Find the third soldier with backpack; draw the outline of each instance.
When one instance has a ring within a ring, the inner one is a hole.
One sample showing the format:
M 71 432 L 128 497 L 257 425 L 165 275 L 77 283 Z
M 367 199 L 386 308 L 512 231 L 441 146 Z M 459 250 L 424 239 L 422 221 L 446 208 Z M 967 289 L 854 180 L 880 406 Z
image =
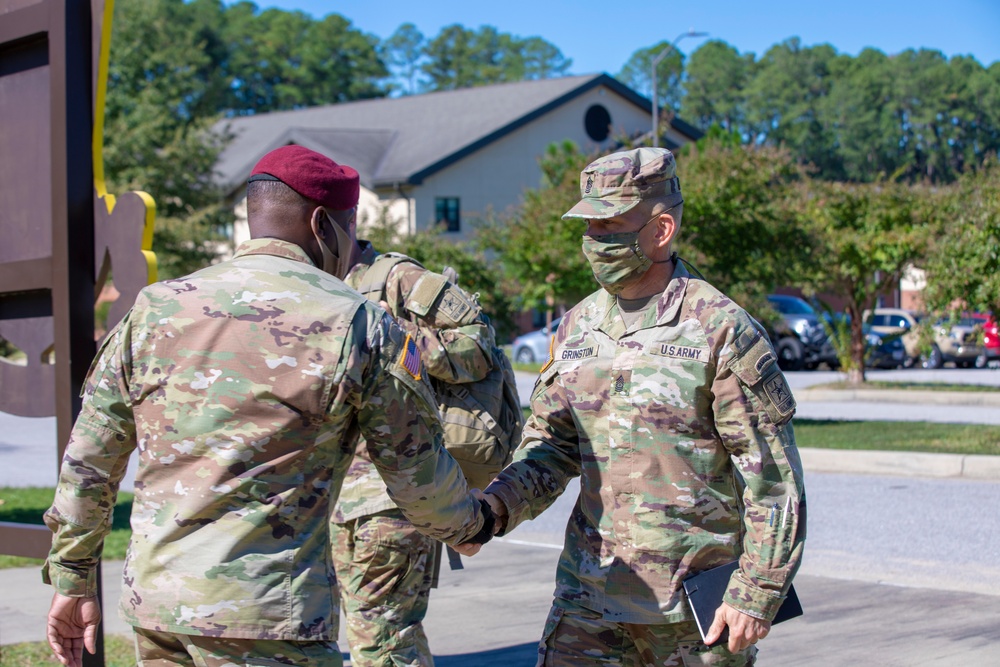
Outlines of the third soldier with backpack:
M 416 344 L 437 398 L 448 451 L 459 461 L 470 487 L 484 488 L 508 461 L 520 440 L 522 417 L 511 365 L 496 344 L 494 330 L 475 298 L 442 275 L 429 271 L 413 259 L 397 253 L 379 254 L 368 241 L 356 239 L 356 215 L 348 229 L 358 248 L 353 253 L 354 264 L 344 281 L 374 302 L 381 303 Z M 422 625 L 435 572 L 439 544 L 416 531 L 392 501 L 360 442 L 333 515 L 332 536 L 335 565 L 345 616 L 353 667 L 433 666 L 433 660 Z

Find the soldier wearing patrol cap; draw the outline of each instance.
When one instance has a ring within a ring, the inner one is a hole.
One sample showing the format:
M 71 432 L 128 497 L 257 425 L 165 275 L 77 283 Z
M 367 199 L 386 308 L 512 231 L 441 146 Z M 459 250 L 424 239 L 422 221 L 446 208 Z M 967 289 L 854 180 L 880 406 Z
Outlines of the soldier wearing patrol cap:
M 564 217 L 581 218 L 588 224 L 582 246 L 601 288 L 565 314 L 531 398 L 531 414 L 513 461 L 485 491 L 504 532 L 544 511 L 577 475 L 582 489 L 570 519 L 558 570 L 554 601 L 539 648 L 538 665 L 574 667 L 611 664 L 680 665 L 753 665 L 757 641 L 766 635 L 800 561 L 805 533 L 805 500 L 801 468 L 791 424 L 795 406 L 764 329 L 739 306 L 702 279 L 693 277 L 670 248 L 681 227 L 683 198 L 670 151 L 645 147 L 609 155 L 593 162 L 581 174 L 581 199 Z M 681 587 L 684 577 L 738 559 L 739 563 L 706 640 L 711 644 L 728 625 L 729 641 L 710 649 L 701 640 Z
M 145 287 L 122 322 L 107 336 L 87 379 L 83 406 L 67 446 L 54 503 L 44 517 L 55 537 L 42 577 L 56 589 L 47 625 L 49 642 L 62 664 L 79 666 L 83 646 L 91 650 L 100 613 L 96 600 L 96 569 L 118 487 L 134 449 L 139 457 L 131 521 L 132 539 L 126 559 L 120 613 L 134 628 L 137 658 L 144 665 L 200 665 L 210 667 L 238 664 L 342 665 L 338 636 L 338 604 L 331 556 L 330 513 L 353 455 L 358 431 L 365 437 L 367 454 L 408 520 L 424 534 L 470 550 L 493 535 L 490 509 L 471 495 L 458 465 L 444 449 L 434 398 L 422 375 L 421 353 L 389 315 L 341 282 L 353 260 L 348 228 L 358 196 L 358 173 L 303 147 L 289 145 L 263 156 L 249 180 L 247 200 L 251 240 L 239 246 L 233 258 L 190 275 Z

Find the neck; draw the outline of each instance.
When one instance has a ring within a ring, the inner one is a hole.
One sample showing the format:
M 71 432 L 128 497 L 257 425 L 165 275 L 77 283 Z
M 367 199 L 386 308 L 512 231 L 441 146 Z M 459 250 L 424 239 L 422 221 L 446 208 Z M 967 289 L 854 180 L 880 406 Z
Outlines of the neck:
M 619 296 L 624 299 L 638 299 L 661 293 L 665 291 L 672 277 L 675 265 L 672 257 L 666 260 L 657 261 L 637 280 L 623 289 Z

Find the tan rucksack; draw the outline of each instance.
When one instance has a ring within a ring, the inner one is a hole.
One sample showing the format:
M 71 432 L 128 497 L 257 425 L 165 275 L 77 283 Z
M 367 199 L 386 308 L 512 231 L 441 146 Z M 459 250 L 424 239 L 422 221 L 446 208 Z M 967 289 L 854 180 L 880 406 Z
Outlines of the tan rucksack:
M 453 384 L 431 377 L 442 421 L 446 448 L 459 463 L 471 487 L 483 489 L 511 459 L 512 454 L 520 441 L 523 424 L 523 417 L 514 374 L 508 358 L 495 343 L 495 334 L 487 316 L 480 312 L 479 318 L 489 327 L 493 361 L 492 368 L 485 378 L 476 382 Z M 418 261 L 398 253 L 387 253 L 378 256 L 363 278 L 358 290 L 372 302 L 385 301 L 385 288 L 390 271 L 400 263 L 409 262 L 422 267 Z M 439 278 L 440 287 L 427 289 L 434 281 L 421 280 L 420 289 L 415 289 L 403 306 L 410 312 L 422 316 L 426 315 L 450 283 L 440 274 L 431 274 Z M 478 295 L 471 295 L 455 285 L 470 302 L 478 304 Z

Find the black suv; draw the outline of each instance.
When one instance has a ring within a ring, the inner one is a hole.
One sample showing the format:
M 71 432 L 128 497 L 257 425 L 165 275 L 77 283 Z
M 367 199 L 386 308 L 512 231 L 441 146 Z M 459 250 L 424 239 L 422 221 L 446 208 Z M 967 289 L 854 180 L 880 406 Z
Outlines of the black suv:
M 785 370 L 815 369 L 820 363 L 826 363 L 834 369 L 838 366 L 837 355 L 829 339 L 819 316 L 811 305 L 802 298 L 785 295 L 769 295 L 768 300 L 771 306 L 782 315 L 782 319 L 771 336 L 778 356 L 779 367 Z

